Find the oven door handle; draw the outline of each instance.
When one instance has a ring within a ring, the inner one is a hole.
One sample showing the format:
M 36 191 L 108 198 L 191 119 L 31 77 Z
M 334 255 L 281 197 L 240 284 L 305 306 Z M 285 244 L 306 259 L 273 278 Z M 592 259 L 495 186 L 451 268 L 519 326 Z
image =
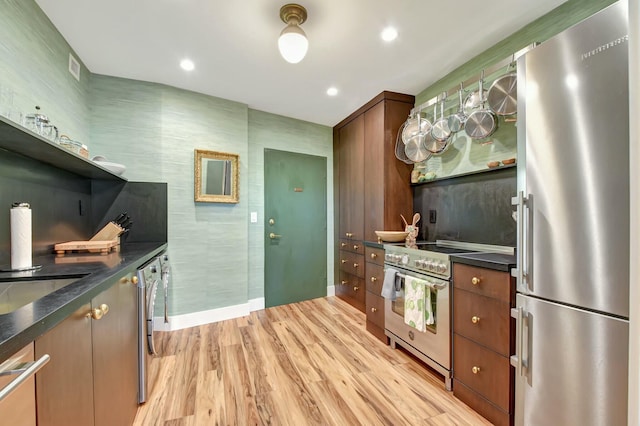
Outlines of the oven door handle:
M 438 290 L 442 290 L 446 288 L 448 284 L 447 282 L 444 282 L 440 284 L 436 284 L 425 280 L 427 286 L 433 289 Z M 407 278 L 409 276 L 408 275 L 401 273 L 396 273 L 397 276 L 403 279 Z M 420 279 L 422 278 L 416 277 L 414 277 Z

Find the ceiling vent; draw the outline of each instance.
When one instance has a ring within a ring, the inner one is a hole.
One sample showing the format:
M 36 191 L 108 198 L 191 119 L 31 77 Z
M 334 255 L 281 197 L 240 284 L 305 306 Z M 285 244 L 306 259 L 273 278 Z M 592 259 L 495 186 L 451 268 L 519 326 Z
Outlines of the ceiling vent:
M 81 67 L 79 62 L 70 52 L 69 57 L 69 61 L 68 68 L 70 73 L 74 76 L 77 81 L 80 81 L 80 71 Z

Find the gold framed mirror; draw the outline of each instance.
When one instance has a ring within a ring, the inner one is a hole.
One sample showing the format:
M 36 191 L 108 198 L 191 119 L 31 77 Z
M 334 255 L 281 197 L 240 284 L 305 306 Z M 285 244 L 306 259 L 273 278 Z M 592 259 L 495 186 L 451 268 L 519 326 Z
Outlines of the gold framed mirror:
M 239 155 L 215 151 L 203 150 L 195 149 L 195 202 L 224 203 L 239 203 L 239 198 L 238 190 L 239 186 Z

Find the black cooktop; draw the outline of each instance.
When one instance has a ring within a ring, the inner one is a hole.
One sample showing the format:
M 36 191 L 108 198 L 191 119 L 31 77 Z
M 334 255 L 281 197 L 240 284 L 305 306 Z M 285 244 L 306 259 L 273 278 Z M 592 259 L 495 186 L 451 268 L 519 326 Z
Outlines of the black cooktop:
M 472 253 L 478 251 L 476 250 L 450 247 L 438 245 L 434 242 L 418 242 L 414 248 L 421 250 L 429 251 L 447 254 L 451 254 Z

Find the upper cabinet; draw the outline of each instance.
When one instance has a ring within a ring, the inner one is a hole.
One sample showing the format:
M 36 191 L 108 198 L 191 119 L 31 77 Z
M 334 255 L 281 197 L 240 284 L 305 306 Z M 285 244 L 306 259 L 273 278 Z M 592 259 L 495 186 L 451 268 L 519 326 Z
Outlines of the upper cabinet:
M 71 152 L 17 124 L 5 118 L 0 116 L 0 148 L 4 149 L 53 166 L 87 178 L 97 179 L 127 181 L 127 179 L 108 170 L 91 161 Z

